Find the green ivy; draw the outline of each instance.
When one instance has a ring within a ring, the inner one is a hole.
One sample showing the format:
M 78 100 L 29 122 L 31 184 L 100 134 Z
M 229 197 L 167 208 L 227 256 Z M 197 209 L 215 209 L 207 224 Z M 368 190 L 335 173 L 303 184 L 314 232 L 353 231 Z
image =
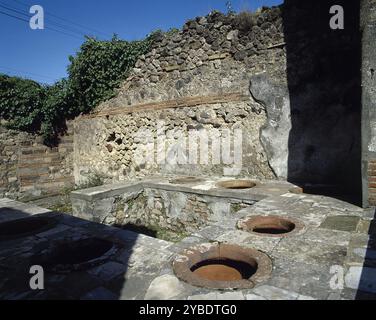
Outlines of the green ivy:
M 43 102 L 46 96 L 45 87 L 33 81 L 4 75 L 0 75 L 0 118 L 8 121 L 8 126 L 13 129 L 20 130 L 29 130 L 33 131 L 38 129 L 42 118 L 43 118 L 42 114 Z
M 128 42 L 119 40 L 115 35 L 111 41 L 101 41 L 91 38 L 87 38 L 86 42 L 82 45 L 79 53 L 74 57 L 68 57 L 71 63 L 68 68 L 70 87 L 75 97 L 75 107 L 77 112 L 89 112 L 101 102 L 110 98 L 114 95 L 114 91 L 127 76 L 130 70 L 135 64 L 139 56 L 146 53 L 149 50 L 150 40 Z
M 9 128 L 41 134 L 46 144 L 51 145 L 56 144 L 59 133 L 65 129 L 65 120 L 74 118 L 82 113 L 88 113 L 102 102 L 114 96 L 115 90 L 127 77 L 140 55 L 147 53 L 156 34 L 152 34 L 144 40 L 131 42 L 120 40 L 115 36 L 109 41 L 100 41 L 93 38 L 87 37 L 77 54 L 69 57 L 68 78 L 61 80 L 50 86 L 43 86 L 34 81 L 0 74 L 0 119 L 7 120 Z

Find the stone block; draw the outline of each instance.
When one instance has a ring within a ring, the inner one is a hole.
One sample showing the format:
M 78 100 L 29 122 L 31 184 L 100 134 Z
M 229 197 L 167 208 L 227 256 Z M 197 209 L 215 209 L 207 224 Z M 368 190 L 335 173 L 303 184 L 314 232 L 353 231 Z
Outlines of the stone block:
M 153 280 L 153 281 L 147 291 L 145 296 L 145 300 L 165 300 L 172 299 L 186 292 L 185 288 L 181 282 L 177 277 L 170 275 L 163 275 Z
M 299 296 L 299 294 L 295 292 L 286 290 L 271 286 L 265 285 L 258 287 L 253 290 L 256 294 L 268 300 L 297 300 Z
M 360 218 L 356 216 L 329 216 L 331 217 L 327 217 L 321 225 L 320 228 L 322 228 L 334 230 L 346 231 L 351 232 L 355 231 L 360 220 Z

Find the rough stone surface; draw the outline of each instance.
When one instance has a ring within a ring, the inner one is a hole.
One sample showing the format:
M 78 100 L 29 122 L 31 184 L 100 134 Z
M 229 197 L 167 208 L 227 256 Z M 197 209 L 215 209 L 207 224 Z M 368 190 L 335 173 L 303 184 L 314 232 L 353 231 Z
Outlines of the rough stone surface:
M 220 293 L 216 293 L 211 293 L 191 296 L 186 300 L 245 300 L 245 298 L 242 292 L 230 292 Z
M 292 128 L 290 110 L 290 101 L 288 88 L 285 82 L 279 83 L 272 79 L 270 77 L 266 72 L 251 76 L 251 85 L 250 89 L 254 99 L 267 108 L 267 121 L 261 131 L 260 139 L 267 153 L 268 159 L 271 166 L 278 177 L 288 178 L 289 135 Z
M 270 286 L 260 286 L 254 290 L 255 293 L 267 299 L 268 300 L 295 300 L 300 296 L 296 293 L 285 290 Z
M 232 171 L 235 164 L 235 157 L 224 161 L 225 153 L 220 154 L 219 161 L 215 160 L 217 156 L 217 150 L 215 146 L 219 146 L 222 141 L 229 138 L 231 148 L 234 148 L 236 130 L 240 131 L 242 144 L 239 150 L 242 164 L 247 164 L 240 168 L 239 174 L 262 178 L 270 178 L 274 177 L 269 167 L 265 153 L 258 138 L 258 132 L 265 121 L 265 114 L 258 110 L 258 106 L 253 102 L 232 102 L 212 104 L 206 106 L 133 113 L 128 115 L 124 114 L 114 117 L 112 121 L 105 118 L 92 118 L 77 120 L 75 126 L 75 150 L 74 157 L 76 182 L 84 182 L 92 173 L 99 173 L 105 177 L 106 181 L 124 180 L 158 173 L 189 174 L 194 171 L 196 175 L 203 174 L 211 174 L 222 175 Z M 203 153 L 199 149 L 195 155 L 187 152 L 187 146 L 193 143 L 199 146 L 206 136 L 213 146 L 208 145 L 208 151 Z M 92 135 L 93 130 L 99 133 Z M 207 161 L 203 158 L 208 156 Z
M 241 190 L 242 191 L 224 190 L 216 187 L 216 183 L 224 178 L 202 178 L 202 181 L 182 186 L 169 182 L 172 178 L 160 177 L 155 177 L 151 180 L 138 180 L 133 182 L 133 186 L 139 186 L 136 191 L 132 187 L 132 182 L 127 182 L 126 187 L 121 184 L 110 187 L 98 187 L 86 190 L 73 192 L 71 197 L 74 216 L 96 222 L 120 226 L 134 225 L 168 230 L 179 233 L 183 236 L 204 228 L 209 225 L 219 224 L 219 229 L 211 225 L 210 230 L 201 230 L 200 238 L 211 236 L 216 232 L 222 232 L 222 227 L 228 224 L 233 226 L 236 222 L 235 218 L 239 218 L 243 215 L 243 211 L 260 199 L 265 198 L 272 186 L 275 194 L 282 194 L 289 190 L 293 185 L 283 182 L 264 181 L 258 188 Z M 206 184 L 209 188 L 201 188 Z
M 297 216 L 306 225 L 305 232 L 282 238 L 255 235 L 236 229 L 236 223 L 227 223 L 225 219 L 219 224 L 208 221 L 208 225 L 200 228 L 188 237 L 176 243 L 164 241 L 136 233 L 82 220 L 74 217 L 54 213 L 32 205 L 15 202 L 8 199 L 0 199 L 0 221 L 6 221 L 37 214 L 56 216 L 60 223 L 52 229 L 33 236 L 0 243 L 0 271 L 1 299 L 140 299 L 237 300 L 288 299 L 292 300 L 333 299 L 375 299 L 376 241 L 364 228 L 349 229 L 341 231 L 322 228 L 321 224 L 328 217 L 343 217 L 354 216 L 360 218 L 360 222 L 369 216 L 369 212 L 328 197 L 309 195 L 285 194 L 281 189 L 281 195 L 272 194 L 252 205 L 242 209 L 232 216 L 232 220 L 263 214 Z M 252 289 L 236 291 L 226 290 L 220 291 L 194 287 L 176 278 L 171 267 L 173 259 L 184 250 L 199 244 L 218 241 L 258 249 L 269 255 L 273 263 L 272 276 Z M 115 241 L 121 245 L 120 251 L 108 261 L 85 270 L 66 274 L 46 274 L 46 285 L 49 289 L 42 292 L 30 291 L 28 284 L 28 266 L 32 257 L 52 243 L 69 239 L 74 240 L 89 236 L 104 237 Z M 109 188 L 102 187 L 95 190 L 88 190 L 87 194 L 104 199 L 104 195 L 113 196 L 115 187 Z M 13 272 L 9 273 L 7 268 L 12 268 Z M 234 191 L 239 195 L 243 191 Z M 124 187 L 117 186 L 124 191 Z
M 68 131 L 66 135 L 61 137 L 61 142 L 58 148 L 50 148 L 43 145 L 39 136 L 7 129 L 0 125 L 0 197 L 4 197 L 27 200 L 43 196 L 59 193 L 62 188 L 73 186 L 73 144 L 72 131 Z
M 355 101 L 360 83 L 359 68 L 355 67 L 343 73 L 343 65 L 353 65 L 358 59 L 360 38 L 355 18 L 348 19 L 348 28 L 338 36 L 316 15 L 328 13 L 316 10 L 314 1 L 290 1 L 282 7 L 264 8 L 250 16 L 255 24 L 245 26 L 239 15 L 226 15 L 214 12 L 201 20 L 200 29 L 189 20 L 179 32 L 159 36 L 149 53 L 139 59 L 134 70 L 120 88 L 116 97 L 101 104 L 91 116 L 78 118 L 75 123 L 75 180 L 82 181 L 91 172 L 101 172 L 109 182 L 160 173 L 187 174 L 229 174 L 259 178 L 278 178 L 296 182 L 339 185 L 356 193 L 360 193 L 360 118 L 359 101 Z M 243 130 L 242 163 L 240 167 L 213 162 L 193 164 L 195 157 L 186 153 L 189 137 L 194 137 L 194 132 L 204 132 L 223 135 L 223 130 L 238 128 Z M 165 121 L 166 126 L 158 130 L 157 121 Z M 142 157 L 145 152 L 149 153 L 152 160 Z M 346 4 L 346 10 L 353 10 L 352 5 Z M 213 96 L 219 97 L 220 102 L 211 100 Z M 158 142 L 161 137 L 166 137 L 162 144 Z M 239 102 L 237 93 L 245 99 Z M 158 162 L 161 156 L 166 162 Z M 349 91 L 354 93 L 350 100 Z
M 314 1 L 286 0 L 284 6 L 259 10 L 253 17 L 255 22 L 247 26 L 234 15 L 225 16 L 217 12 L 186 23 L 181 31 L 158 36 L 151 51 L 140 58 L 114 98 L 101 104 L 93 114 L 77 118 L 74 125 L 74 173 L 76 182 L 85 182 L 92 173 L 104 175 L 107 182 L 132 179 L 127 182 L 72 193 L 74 217 L 55 213 L 33 206 L 0 198 L 0 222 L 41 214 L 59 218 L 58 225 L 45 232 L 0 243 L 0 299 L 248 299 L 286 299 L 290 300 L 331 299 L 375 299 L 376 242 L 374 228 L 374 210 L 365 210 L 340 200 L 326 196 L 290 193 L 291 183 L 266 180 L 276 178 L 303 183 L 341 185 L 350 192 L 359 191 L 360 149 L 360 82 L 363 81 L 363 189 L 369 202 L 374 202 L 376 168 L 375 155 L 374 72 L 375 0 L 363 0 L 361 15 L 363 49 L 361 54 L 357 14 L 350 15 L 344 32 L 332 32 L 318 15 L 328 13 Z M 211 242 L 223 242 L 257 249 L 266 253 L 274 263 L 271 277 L 252 289 L 237 291 L 219 291 L 193 287 L 175 277 L 171 265 L 179 252 L 191 246 Z M 51 154 L 35 140 L 30 147 L 28 135 L 13 137 L 11 132 L 1 130 L 0 135 L 0 195 L 18 193 L 21 184 L 26 181 L 25 190 L 35 195 L 42 191 L 34 188 L 43 176 L 58 183 L 62 175 L 71 173 L 71 158 L 57 159 L 60 170 L 39 166 L 40 157 Z M 46 273 L 47 290 L 30 291 L 28 270 L 34 258 L 53 244 L 81 239 L 89 235 L 114 240 L 119 246 L 117 254 L 101 264 L 67 274 Z M 225 129 L 231 130 L 230 137 L 234 139 L 236 127 L 243 132 L 242 164 L 240 168 L 224 162 L 193 164 L 195 157 L 183 152 L 196 132 L 212 133 L 211 161 L 217 150 L 215 137 L 228 138 Z M 236 229 L 238 219 L 259 215 L 275 215 L 299 219 L 305 225 L 304 232 L 282 238 L 251 234 Z M 183 240 L 173 243 L 109 226 L 133 222 L 152 224 L 189 233 Z M 263 181 L 251 190 L 223 190 L 216 187 L 217 177 L 230 173 Z M 204 181 L 186 186 L 170 183 L 167 175 L 152 182 L 140 179 L 151 174 L 193 174 L 212 176 Z M 338 0 L 356 13 L 359 3 Z M 24 180 L 16 174 L 22 157 L 27 160 L 21 169 Z M 61 152 L 68 155 L 72 150 L 63 146 Z M 362 76 L 357 63 L 363 57 Z M 152 155 L 152 161 L 145 161 L 144 154 Z M 25 140 L 28 147 L 16 150 Z M 155 126 L 160 120 L 165 126 Z
M 107 176 L 108 181 L 120 180 L 156 173 L 175 173 L 188 174 L 193 170 L 197 173 L 226 174 L 235 170 L 237 175 L 246 175 L 258 178 L 271 178 L 275 176 L 269 165 L 266 152 L 259 138 L 259 132 L 266 122 L 265 108 L 255 101 L 250 94 L 250 83 L 251 75 L 267 70 L 269 75 L 284 77 L 285 53 L 283 48 L 266 49 L 274 44 L 283 42 L 281 8 L 276 7 L 262 10 L 263 22 L 269 22 L 256 27 L 246 26 L 239 31 L 239 17 L 232 15 L 228 16 L 215 12 L 204 18 L 199 30 L 188 21 L 181 31 L 161 36 L 147 55 L 140 57 L 133 72 L 122 85 L 116 97 L 100 105 L 96 110 L 100 116 L 77 119 L 75 125 L 75 181 L 83 181 L 90 172 L 100 172 Z M 207 133 L 214 140 L 216 135 L 223 135 L 224 130 L 232 130 L 236 128 L 242 130 L 242 168 L 234 168 L 223 161 L 217 164 L 209 159 L 208 165 L 198 162 L 195 166 L 191 165 L 192 157 L 186 162 L 178 161 L 178 153 L 185 149 L 188 137 L 192 137 L 194 131 Z M 164 121 L 166 126 L 162 131 L 166 138 L 164 146 L 156 144 L 159 136 L 156 125 L 157 121 Z M 164 157 L 165 163 L 143 161 L 143 155 L 146 151 Z M 137 108 L 142 109 L 146 103 L 156 104 L 150 110 L 137 112 Z M 222 97 L 218 103 L 212 103 L 212 96 Z M 236 98 L 239 93 L 245 98 L 241 102 Z M 128 109 L 135 109 L 132 114 L 123 114 Z M 182 103 L 182 108 L 168 109 Z M 190 99 L 198 102 L 183 102 Z M 161 154 L 162 149 L 166 149 L 166 154 Z M 226 95 L 233 96 L 225 100 Z
M 322 223 L 321 228 L 332 229 L 330 230 L 350 231 L 355 231 L 360 220 L 360 218 L 355 216 L 332 216 L 330 217 L 329 217 Z
M 372 205 L 376 205 L 376 190 L 375 186 L 376 178 L 376 125 L 375 102 L 376 94 L 374 89 L 375 83 L 374 71 L 376 62 L 374 53 L 375 49 L 375 43 L 373 40 L 375 37 L 376 13 L 375 15 L 376 1 L 372 0 L 361 0 L 360 3 L 361 8 L 360 13 L 360 21 L 362 33 L 361 56 L 362 65 L 361 67 L 362 109 L 362 164 L 363 206 Z
M 178 278 L 170 275 L 165 275 L 155 279 L 151 284 L 145 296 L 145 300 L 164 300 L 171 299 L 179 295 L 184 292 L 184 287 L 181 283 Z
M 93 113 L 76 119 L 74 125 L 74 136 L 65 137 L 57 150 L 48 150 L 40 144 L 40 138 L 25 135 L 13 136 L 15 132 L 0 132 L 0 195 L 16 198 L 23 195 L 39 196 L 46 192 L 56 191 L 72 183 L 72 169 L 76 183 L 86 183 L 91 175 L 101 175 L 106 182 L 122 181 L 157 173 L 242 176 L 263 179 L 282 179 L 297 183 L 332 184 L 357 194 L 361 191 L 360 171 L 362 166 L 363 174 L 364 203 L 372 203 L 375 190 L 374 175 L 376 171 L 374 139 L 375 117 L 373 113 L 373 73 L 374 1 L 362 1 L 361 21 L 362 35 L 359 31 L 358 14 L 350 15 L 344 31 L 339 34 L 328 28 L 327 21 L 319 16 L 328 14 L 325 5 L 317 9 L 315 1 L 288 0 L 282 5 L 243 15 L 213 13 L 188 21 L 181 30 L 156 35 L 150 51 L 139 58 L 129 76 L 118 89 L 115 97 L 99 105 Z M 218 157 L 219 145 L 229 140 L 234 143 L 238 140 L 234 130 L 242 131 L 241 164 L 231 163 L 235 158 L 233 154 Z M 197 135 L 208 134 L 211 150 L 198 157 L 195 151 L 189 154 L 186 148 L 199 140 Z M 361 87 L 363 88 L 363 154 L 361 163 L 360 121 Z M 346 11 L 359 12 L 359 2 L 339 0 L 338 5 L 343 3 Z M 354 61 L 360 61 L 363 53 L 362 70 Z

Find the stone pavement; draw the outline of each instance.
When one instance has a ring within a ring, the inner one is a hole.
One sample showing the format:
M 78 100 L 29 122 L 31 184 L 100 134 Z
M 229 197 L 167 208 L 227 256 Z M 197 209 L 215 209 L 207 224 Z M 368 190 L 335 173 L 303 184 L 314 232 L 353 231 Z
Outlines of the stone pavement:
M 0 299 L 177 299 L 200 300 L 266 300 L 285 299 L 290 300 L 335 299 L 376 299 L 376 249 L 374 215 L 374 210 L 365 210 L 339 200 L 322 196 L 287 193 L 280 195 L 273 195 L 237 212 L 222 221 L 206 226 L 176 244 L 108 226 L 99 224 L 6 199 L 0 199 L 0 221 L 4 222 L 29 216 L 50 216 L 58 219 L 58 224 L 49 230 L 20 239 L 0 241 Z M 252 289 L 242 290 L 216 290 L 194 287 L 181 281 L 174 275 L 171 265 L 175 256 L 185 248 L 198 244 L 216 242 L 231 243 L 260 250 L 270 256 L 273 262 L 273 269 L 270 279 Z M 29 270 L 33 257 L 49 247 L 53 243 L 66 239 L 74 240 L 96 237 L 116 242 L 120 249 L 107 260 L 100 264 L 84 270 L 61 274 L 45 271 L 45 290 L 35 292 L 29 288 Z M 276 215 L 295 218 L 303 222 L 305 226 L 301 232 L 287 237 L 270 237 L 242 231 L 236 228 L 236 224 L 239 219 L 257 215 Z

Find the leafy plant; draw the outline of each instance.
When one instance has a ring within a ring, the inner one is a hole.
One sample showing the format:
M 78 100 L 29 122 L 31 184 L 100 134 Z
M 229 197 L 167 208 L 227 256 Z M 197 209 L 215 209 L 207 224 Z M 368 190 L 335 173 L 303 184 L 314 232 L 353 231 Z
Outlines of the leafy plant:
M 43 117 L 42 112 L 43 104 L 46 94 L 46 88 L 34 81 L 23 79 L 16 77 L 12 77 L 5 75 L 0 75 L 0 118 L 8 121 L 8 126 L 13 129 L 20 130 L 37 130 Z
M 121 40 L 115 36 L 109 41 L 100 41 L 93 38 L 87 37 L 76 56 L 69 57 L 68 78 L 61 80 L 50 86 L 43 86 L 34 81 L 0 74 L 0 119 L 7 120 L 9 128 L 41 134 L 47 145 L 54 145 L 58 142 L 57 138 L 59 133 L 65 130 L 66 119 L 71 119 L 82 113 L 87 113 L 94 109 L 98 104 L 110 98 L 115 94 L 115 90 L 128 75 L 140 55 L 147 53 L 155 35 L 152 34 L 143 40 L 130 42 Z
M 94 172 L 87 175 L 87 178 L 85 182 L 75 186 L 75 190 L 79 190 L 91 188 L 99 186 L 104 185 L 105 181 L 108 178 L 104 175 L 96 172 Z
M 74 99 L 75 105 L 75 113 L 80 112 L 86 113 L 90 111 L 100 103 L 110 98 L 114 95 L 114 90 L 127 76 L 130 70 L 135 64 L 139 56 L 145 53 L 149 50 L 150 42 L 148 38 L 143 41 L 135 41 L 131 42 L 119 40 L 115 35 L 110 41 L 100 41 L 93 38 L 87 38 L 86 42 L 82 45 L 79 53 L 74 57 L 68 57 L 71 63 L 68 68 L 69 78 L 69 88 Z
M 52 205 L 47 208 L 48 209 L 57 212 L 68 214 L 72 214 L 73 210 L 72 205 L 69 199 Z

